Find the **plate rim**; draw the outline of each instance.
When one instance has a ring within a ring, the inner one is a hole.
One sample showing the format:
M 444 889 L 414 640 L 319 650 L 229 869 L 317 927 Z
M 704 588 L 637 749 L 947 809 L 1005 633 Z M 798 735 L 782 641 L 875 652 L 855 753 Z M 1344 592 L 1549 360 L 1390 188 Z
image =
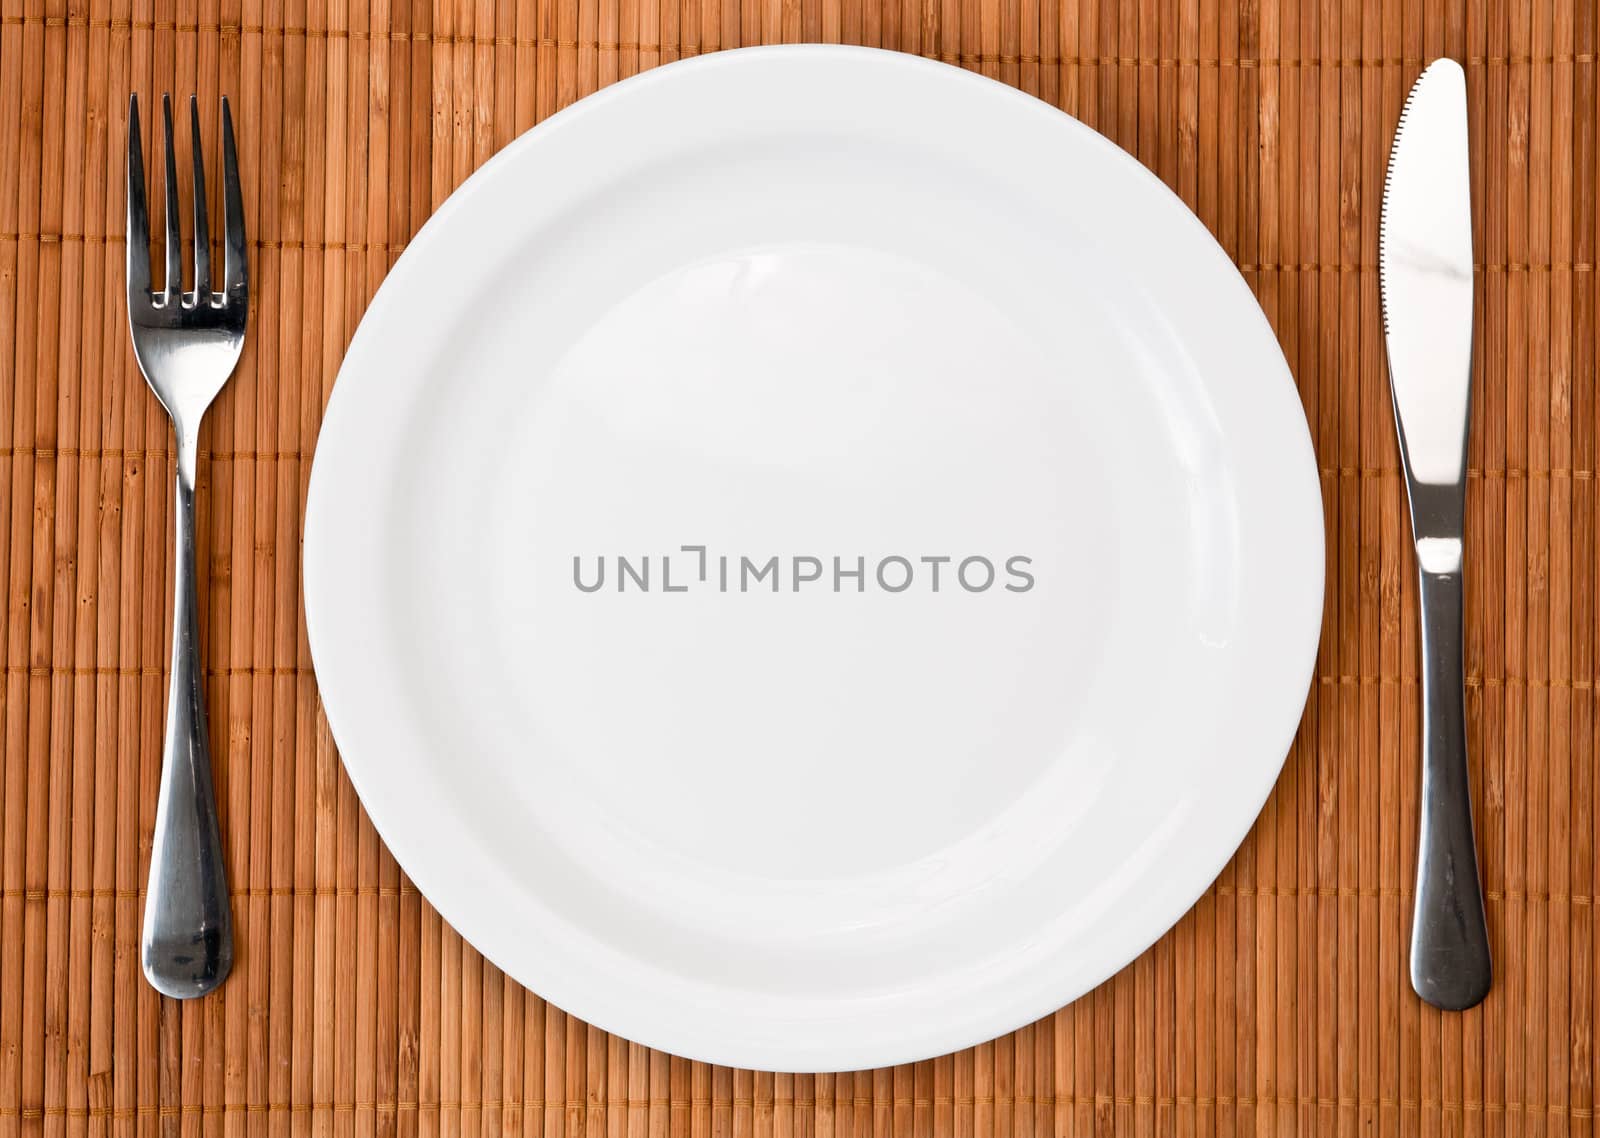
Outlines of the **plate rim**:
M 786 44 L 730 49 L 665 64 L 610 85 L 569 105 L 513 140 L 465 179 L 425 221 L 381 282 L 350 341 L 320 423 L 306 498 L 301 559 L 303 609 L 317 692 L 341 761 L 373 826 L 400 866 L 445 921 L 506 975 L 604 1031 L 693 1059 L 761 1070 L 845 1071 L 917 1060 L 979 1043 L 1031 1023 L 1105 982 L 1164 936 L 1207 890 L 1247 836 L 1276 783 L 1305 712 L 1306 700 L 1272 732 L 1276 760 L 1265 765 L 1247 814 L 1218 859 L 1196 859 L 1206 871 L 1184 876 L 1199 883 L 1173 915 L 1144 923 L 1147 935 L 1132 938 L 1088 984 L 1074 983 L 1045 1002 L 1031 1001 L 1025 1015 L 1007 1011 L 968 1017 L 947 1028 L 925 1027 L 894 1045 L 871 1041 L 843 1045 L 742 1038 L 728 1045 L 721 1035 L 678 1031 L 645 1008 L 621 1009 L 574 975 L 531 968 L 491 917 L 469 906 L 464 891 L 394 823 L 380 769 L 337 743 L 355 736 L 345 711 L 350 705 L 340 687 L 350 669 L 329 665 L 337 654 L 325 614 L 338 606 L 326 591 L 317 549 L 327 528 L 331 478 L 323 444 L 328 438 L 355 437 L 345 408 L 355 397 L 346 375 L 362 370 L 377 326 L 405 291 L 419 286 L 408 269 L 447 232 L 450 220 L 481 187 L 556 129 L 569 129 L 607 104 L 659 83 L 680 81 L 687 73 L 750 65 L 762 58 L 805 56 L 825 65 L 831 60 L 913 69 L 1009 99 L 1019 108 L 1057 120 L 1078 144 L 1103 146 L 1136 177 L 1161 190 L 1190 226 L 1205 238 L 1247 303 L 1239 305 L 1242 319 L 1253 319 L 1280 372 L 1268 380 L 1295 391 L 1294 379 L 1264 312 L 1234 263 L 1190 208 L 1147 167 L 1099 132 L 1015 87 L 936 60 L 886 49 L 826 44 Z M 1310 427 L 1301 408 L 1297 444 L 1302 476 L 1309 472 L 1315 549 L 1307 548 L 1304 560 L 1311 573 L 1304 596 L 1314 612 L 1297 666 L 1287 670 L 1307 696 L 1314 677 L 1325 602 L 1325 520 Z

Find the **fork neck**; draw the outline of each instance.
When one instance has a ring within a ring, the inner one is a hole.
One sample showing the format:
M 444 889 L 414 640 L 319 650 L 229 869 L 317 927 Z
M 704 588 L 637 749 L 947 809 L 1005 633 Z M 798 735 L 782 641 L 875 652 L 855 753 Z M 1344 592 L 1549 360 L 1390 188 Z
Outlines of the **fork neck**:
M 176 440 L 176 470 L 179 481 L 182 486 L 192 492 L 195 486 L 197 466 L 198 444 L 198 432 L 196 428 L 188 427 L 174 419 L 174 429 Z

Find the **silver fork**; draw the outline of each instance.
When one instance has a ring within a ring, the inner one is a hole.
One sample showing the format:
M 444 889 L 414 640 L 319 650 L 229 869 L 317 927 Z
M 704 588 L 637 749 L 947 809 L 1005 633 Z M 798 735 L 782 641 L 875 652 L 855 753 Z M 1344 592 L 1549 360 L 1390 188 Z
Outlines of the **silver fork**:
M 149 221 L 137 97 L 129 102 L 126 215 L 126 278 L 130 330 L 139 367 L 170 418 L 176 435 L 176 558 L 171 663 L 161 779 L 141 943 L 142 967 L 150 984 L 165 995 L 181 998 L 202 996 L 223 982 L 233 962 L 231 917 L 212 779 L 197 613 L 194 498 L 198 434 L 203 414 L 237 365 L 245 337 L 248 304 L 244 218 L 231 116 L 226 98 L 222 102 L 225 225 L 222 292 L 213 292 L 199 117 L 194 97 L 190 101 L 193 160 L 194 277 L 192 291 L 183 292 L 171 96 L 163 96 L 165 148 L 165 267 L 162 290 L 152 292 L 149 250 Z

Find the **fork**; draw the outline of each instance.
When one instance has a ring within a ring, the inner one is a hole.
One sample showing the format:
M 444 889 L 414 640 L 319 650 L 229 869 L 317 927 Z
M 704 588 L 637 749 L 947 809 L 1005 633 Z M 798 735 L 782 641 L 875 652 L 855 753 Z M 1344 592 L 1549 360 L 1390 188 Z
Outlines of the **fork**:
M 213 292 L 200 127 L 196 99 L 190 99 L 193 164 L 193 289 L 183 292 L 171 98 L 163 96 L 165 151 L 165 267 L 161 291 L 152 291 L 149 222 L 137 96 L 130 96 L 128 123 L 126 243 L 126 279 L 130 332 L 140 370 L 171 419 L 176 438 L 176 546 L 171 663 L 161 778 L 141 943 L 142 968 L 151 985 L 165 995 L 181 998 L 202 996 L 223 983 L 233 962 L 232 925 L 211 770 L 197 611 L 194 502 L 198 435 L 203 414 L 237 365 L 245 337 L 248 302 L 244 217 L 231 115 L 226 97 L 222 100 L 224 215 L 222 292 Z

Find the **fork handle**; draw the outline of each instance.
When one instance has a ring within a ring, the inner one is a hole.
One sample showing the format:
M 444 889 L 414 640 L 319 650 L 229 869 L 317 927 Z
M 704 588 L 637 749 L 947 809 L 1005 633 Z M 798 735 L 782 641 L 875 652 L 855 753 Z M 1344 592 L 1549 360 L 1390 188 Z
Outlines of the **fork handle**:
M 1442 572 L 1419 566 L 1422 637 L 1423 753 L 1417 882 L 1410 967 L 1413 989 L 1429 1004 L 1447 1010 L 1462 1010 L 1481 1002 L 1489 990 L 1492 971 L 1484 906 L 1475 848 L 1464 719 L 1462 633 L 1462 576 L 1459 562 Z
M 162 768 L 141 946 L 143 971 L 152 986 L 165 995 L 180 998 L 200 997 L 222 984 L 232 964 L 232 929 L 223 855 L 212 780 L 197 609 L 194 506 L 196 442 L 179 431 L 176 478 L 176 554 L 171 663 Z

